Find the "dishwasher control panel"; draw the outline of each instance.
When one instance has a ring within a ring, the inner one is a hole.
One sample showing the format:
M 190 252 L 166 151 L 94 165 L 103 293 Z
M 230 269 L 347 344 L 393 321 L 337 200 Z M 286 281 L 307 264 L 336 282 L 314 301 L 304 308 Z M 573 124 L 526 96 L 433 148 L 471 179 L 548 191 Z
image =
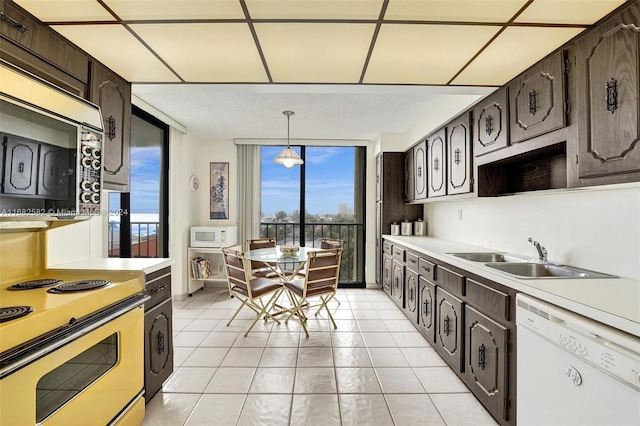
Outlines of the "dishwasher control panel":
M 518 327 L 525 327 L 552 343 L 595 367 L 601 372 L 640 392 L 640 339 L 574 313 L 558 307 L 530 298 L 517 301 L 516 312 L 516 323 Z

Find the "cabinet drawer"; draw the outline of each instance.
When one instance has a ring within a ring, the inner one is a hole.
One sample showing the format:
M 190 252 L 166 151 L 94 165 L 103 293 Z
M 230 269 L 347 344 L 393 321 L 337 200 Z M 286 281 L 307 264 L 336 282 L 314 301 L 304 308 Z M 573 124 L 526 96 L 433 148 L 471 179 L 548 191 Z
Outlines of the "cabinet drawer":
M 464 286 L 465 278 L 458 274 L 439 266 L 438 271 L 436 277 L 437 284 L 453 292 L 458 295 L 464 295 Z
M 384 241 L 383 244 L 383 254 L 391 256 L 393 253 L 393 246 L 390 242 Z
M 415 254 L 408 252 L 406 254 L 406 266 L 415 272 L 419 272 L 419 258 Z
M 420 275 L 433 282 L 435 279 L 435 264 L 432 263 L 422 258 L 420 258 L 418 262 L 419 264 L 418 271 Z
M 495 315 L 498 318 L 509 321 L 509 295 L 499 290 L 490 287 L 473 280 L 467 278 L 466 283 L 466 295 L 472 303 L 474 305 L 482 309 L 479 310 Z
M 392 254 L 393 258 L 401 262 L 405 262 L 405 250 L 402 248 L 397 246 L 393 246 Z
M 145 303 L 145 310 L 148 310 L 171 298 L 171 271 L 170 266 L 146 275 L 145 293 L 152 298 Z

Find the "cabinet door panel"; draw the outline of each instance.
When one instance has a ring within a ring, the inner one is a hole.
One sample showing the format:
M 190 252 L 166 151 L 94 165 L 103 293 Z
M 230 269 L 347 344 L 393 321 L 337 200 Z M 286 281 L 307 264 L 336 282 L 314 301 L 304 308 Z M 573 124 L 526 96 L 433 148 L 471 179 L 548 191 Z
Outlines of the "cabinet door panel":
M 414 157 L 413 170 L 415 179 L 414 192 L 414 199 L 423 199 L 427 198 L 427 182 L 426 159 L 426 141 L 423 141 L 413 148 L 413 159 Z
M 376 159 L 376 201 L 382 201 L 381 181 L 382 169 L 381 170 L 382 164 L 382 156 L 377 156 Z
M 640 26 L 638 26 L 640 15 L 636 8 L 635 16 L 625 16 L 614 21 L 619 22 L 624 18 L 627 25 L 620 23 L 611 28 L 607 26 L 600 31 L 585 38 L 579 45 L 577 52 L 577 68 L 579 75 L 578 93 L 579 123 L 579 150 L 578 173 L 580 178 L 600 176 L 640 171 L 640 102 L 638 93 L 640 92 Z
M 383 289 L 387 295 L 392 296 L 393 271 L 393 261 L 391 256 L 385 255 L 383 256 L 382 279 Z
M 474 123 L 473 127 L 474 141 L 473 147 L 475 156 L 479 156 L 506 147 L 508 143 L 508 89 L 504 87 L 488 97 L 482 102 L 475 107 L 473 111 Z
M 418 320 L 417 313 L 416 309 L 418 305 L 418 274 L 415 272 L 407 268 L 405 271 L 405 287 L 406 291 L 405 298 L 405 312 L 410 320 L 416 324 Z
M 393 262 L 392 279 L 392 300 L 402 309 L 404 306 L 404 265 L 401 263 L 394 260 Z
M 44 144 L 40 145 L 39 162 L 38 194 L 48 196 L 49 198 L 62 199 L 69 196 L 69 180 L 68 182 L 69 156 L 68 151 L 62 148 Z
M 565 111 L 565 97 L 563 63 L 563 53 L 559 52 L 534 66 L 513 81 L 509 87 L 511 127 L 511 139 L 512 143 L 518 142 L 564 127 L 566 122 Z
M 414 185 L 415 181 L 414 158 L 414 149 L 410 149 L 404 153 L 404 166 L 405 170 L 404 183 L 404 192 L 403 196 L 405 201 L 412 201 L 415 197 L 415 192 Z
M 462 335 L 463 331 L 462 326 L 463 322 L 462 313 L 462 301 L 438 287 L 436 291 L 437 303 L 437 312 L 438 318 L 437 322 L 436 343 L 436 348 L 446 362 L 457 371 L 462 371 Z
M 436 301 L 436 292 L 435 285 L 430 282 L 421 276 L 419 279 L 419 302 L 418 311 L 419 309 L 418 322 L 419 330 L 425 335 L 430 343 L 434 342 L 435 338 L 435 321 L 436 317 L 435 313 Z
M 171 300 L 169 299 L 145 313 L 145 383 L 146 401 L 149 402 L 154 394 L 161 388 L 163 383 L 173 371 L 172 316 L 172 309 Z
M 428 141 L 427 161 L 429 166 L 427 178 L 428 190 L 428 194 L 429 198 L 445 195 L 447 187 L 446 182 L 446 164 L 445 160 L 446 152 L 446 129 L 443 128 L 431 136 Z
M 4 172 L 4 179 L 3 192 L 7 194 L 28 195 L 35 195 L 37 190 L 37 165 L 38 151 L 39 147 L 37 143 L 27 141 L 20 138 L 6 137 L 6 150 Z
M 471 130 L 469 118 L 469 113 L 464 113 L 463 115 L 451 122 L 448 126 L 447 149 L 447 174 L 448 178 L 447 183 L 447 194 L 453 194 L 467 193 L 472 190 L 471 181 L 471 175 L 472 171 L 471 164 Z
M 131 85 L 97 63 L 93 61 L 91 79 L 91 101 L 97 104 L 101 107 L 105 129 L 105 134 L 103 152 L 103 188 L 127 192 L 129 189 L 130 167 Z
M 476 393 L 488 409 L 500 418 L 506 419 L 507 371 L 508 367 L 506 355 L 509 330 L 488 318 L 469 306 L 465 306 L 465 319 L 466 375 L 475 386 Z

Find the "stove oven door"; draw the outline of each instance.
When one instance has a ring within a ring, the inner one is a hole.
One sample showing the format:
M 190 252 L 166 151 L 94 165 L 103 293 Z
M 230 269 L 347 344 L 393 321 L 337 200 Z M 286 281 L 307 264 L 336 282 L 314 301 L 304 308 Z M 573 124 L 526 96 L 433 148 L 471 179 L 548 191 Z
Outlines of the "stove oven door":
M 140 394 L 143 387 L 143 306 L 137 307 L 61 347 L 44 354 L 30 363 L 0 380 L 0 425 L 25 425 L 29 424 L 66 425 L 82 423 L 91 424 L 107 424 L 117 417 Z

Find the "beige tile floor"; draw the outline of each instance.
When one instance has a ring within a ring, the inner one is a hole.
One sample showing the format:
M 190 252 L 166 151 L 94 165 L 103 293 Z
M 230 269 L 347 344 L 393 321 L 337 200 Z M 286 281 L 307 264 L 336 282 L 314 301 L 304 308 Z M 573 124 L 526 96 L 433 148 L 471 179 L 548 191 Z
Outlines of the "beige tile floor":
M 492 418 L 402 313 L 381 290 L 373 289 L 339 289 L 338 298 L 342 304 L 332 306 L 338 328 L 333 330 L 326 314 L 308 318 L 310 337 L 306 339 L 297 320 L 292 318 L 287 325 L 260 321 L 246 338 L 243 331 L 250 323 L 253 312 L 245 308 L 230 326 L 225 326 L 239 302 L 229 298 L 226 289 L 208 287 L 186 300 L 174 303 L 174 373 L 147 406 L 144 425 L 267 425 L 271 426 L 286 425 L 497 425 Z

